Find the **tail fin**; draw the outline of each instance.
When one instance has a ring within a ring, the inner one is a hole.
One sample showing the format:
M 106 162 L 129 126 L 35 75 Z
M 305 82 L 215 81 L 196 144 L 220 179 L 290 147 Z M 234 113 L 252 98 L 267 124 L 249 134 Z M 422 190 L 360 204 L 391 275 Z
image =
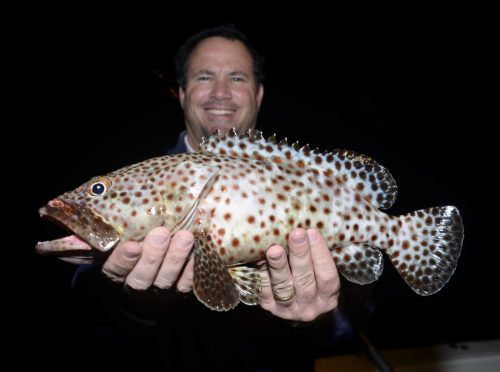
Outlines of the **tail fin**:
M 463 229 L 462 220 L 457 208 L 452 206 L 445 206 L 420 210 L 400 217 L 401 225 L 398 238 L 399 243 L 388 249 L 387 253 L 395 267 L 406 282 L 415 292 L 421 295 L 431 295 L 437 292 L 448 282 L 456 267 L 461 250 L 463 238 Z

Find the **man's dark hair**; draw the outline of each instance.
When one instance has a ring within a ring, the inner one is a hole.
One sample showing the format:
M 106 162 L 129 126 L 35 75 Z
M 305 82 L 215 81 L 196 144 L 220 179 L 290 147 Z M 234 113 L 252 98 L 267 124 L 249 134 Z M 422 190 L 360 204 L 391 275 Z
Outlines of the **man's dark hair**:
M 203 30 L 193 35 L 184 42 L 179 49 L 175 58 L 175 67 L 178 86 L 185 89 L 187 81 L 187 63 L 195 47 L 202 41 L 211 37 L 220 37 L 232 40 L 236 40 L 241 42 L 245 45 L 252 57 L 253 63 L 253 71 L 257 86 L 261 83 L 264 77 L 263 74 L 263 57 L 260 56 L 250 43 L 246 35 L 237 29 L 232 25 L 223 25 Z

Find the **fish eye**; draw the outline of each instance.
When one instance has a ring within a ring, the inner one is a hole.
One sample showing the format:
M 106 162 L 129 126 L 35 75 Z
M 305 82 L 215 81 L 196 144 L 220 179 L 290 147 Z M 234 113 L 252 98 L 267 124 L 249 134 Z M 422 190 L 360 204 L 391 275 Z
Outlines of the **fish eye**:
M 91 187 L 91 190 L 94 195 L 99 195 L 103 194 L 106 190 L 106 189 L 105 185 L 101 182 L 96 182 L 98 183 L 94 183 Z
M 91 196 L 98 196 L 104 194 L 109 188 L 111 186 L 111 182 L 108 178 L 104 177 L 98 177 L 93 181 L 95 182 L 90 182 L 88 187 L 87 188 L 87 193 Z

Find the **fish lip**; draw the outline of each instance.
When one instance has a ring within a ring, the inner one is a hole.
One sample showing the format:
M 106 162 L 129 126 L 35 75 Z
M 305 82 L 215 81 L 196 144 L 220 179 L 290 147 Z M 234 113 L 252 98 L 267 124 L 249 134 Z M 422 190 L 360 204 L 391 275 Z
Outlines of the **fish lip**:
M 60 258 L 65 257 L 88 257 L 86 258 L 94 257 L 95 250 L 86 242 L 75 235 L 70 235 L 65 237 L 48 241 L 38 242 L 35 247 L 35 251 L 40 255 L 45 256 L 55 256 Z
M 118 232 L 90 209 L 86 207 L 60 198 L 57 198 L 50 201 L 44 206 L 39 209 L 39 214 L 41 218 L 52 220 L 64 228 L 69 230 L 73 233 L 80 239 L 89 244 L 91 247 L 104 252 L 109 250 L 115 246 L 120 239 Z M 50 244 L 50 241 L 44 243 Z

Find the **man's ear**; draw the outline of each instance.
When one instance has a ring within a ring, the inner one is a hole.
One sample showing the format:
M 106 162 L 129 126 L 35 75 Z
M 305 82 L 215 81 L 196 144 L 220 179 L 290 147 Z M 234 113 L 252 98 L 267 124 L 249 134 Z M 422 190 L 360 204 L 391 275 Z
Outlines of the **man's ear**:
M 256 97 L 257 104 L 257 108 L 260 109 L 260 107 L 263 97 L 264 93 L 264 89 L 263 84 L 259 84 L 259 85 Z
M 183 110 L 184 108 L 184 103 L 185 93 L 182 87 L 179 87 L 179 91 L 177 92 L 179 92 L 178 97 L 179 95 L 179 101 L 182 108 Z

